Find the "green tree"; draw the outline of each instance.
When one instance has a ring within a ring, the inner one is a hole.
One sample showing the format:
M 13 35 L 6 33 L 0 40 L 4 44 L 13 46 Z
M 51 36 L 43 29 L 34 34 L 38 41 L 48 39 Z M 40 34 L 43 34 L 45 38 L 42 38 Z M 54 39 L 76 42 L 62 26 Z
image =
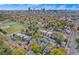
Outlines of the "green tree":
M 54 37 L 54 38 L 57 43 L 60 44 L 61 41 L 65 39 L 64 38 L 63 34 L 59 34 Z
M 76 42 L 79 43 L 79 38 L 76 38 Z
M 35 53 L 40 53 L 41 51 L 41 47 L 37 44 L 36 43 L 32 43 L 30 49 L 31 47 L 31 50 Z
M 79 32 L 79 27 L 77 29 Z
M 21 47 L 18 47 L 14 49 L 13 48 L 12 53 L 14 55 L 24 55 L 25 54 L 25 50 Z
M 34 26 L 38 25 L 37 24 L 37 22 L 33 22 L 29 25 Z
M 32 36 L 36 34 L 36 31 L 28 31 L 26 34 L 30 36 Z
M 6 42 L 7 38 L 9 40 L 7 37 L 0 35 L 0 55 L 11 55 L 12 53 L 12 52 L 8 45 L 8 42 Z
M 62 50 L 55 48 L 49 51 L 51 52 L 48 54 L 53 55 L 63 55 L 64 53 Z
M 10 49 L 6 47 L 1 47 L 0 50 L 0 55 L 11 55 L 12 53 L 11 49 Z

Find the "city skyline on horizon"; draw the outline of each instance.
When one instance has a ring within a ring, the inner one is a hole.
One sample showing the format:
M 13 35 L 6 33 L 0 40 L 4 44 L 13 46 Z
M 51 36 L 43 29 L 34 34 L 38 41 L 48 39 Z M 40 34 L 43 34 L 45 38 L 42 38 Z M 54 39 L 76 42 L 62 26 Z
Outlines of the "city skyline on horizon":
M 0 10 L 28 10 L 28 8 L 34 9 L 35 8 L 36 9 L 40 9 L 45 8 L 47 10 L 79 10 L 79 4 L 0 4 Z

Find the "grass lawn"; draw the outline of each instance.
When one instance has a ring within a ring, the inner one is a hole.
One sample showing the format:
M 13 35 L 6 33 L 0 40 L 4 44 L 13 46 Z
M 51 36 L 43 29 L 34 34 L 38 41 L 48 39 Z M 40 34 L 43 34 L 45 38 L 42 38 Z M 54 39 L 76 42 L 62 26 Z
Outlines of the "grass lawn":
M 9 34 L 12 33 L 17 33 L 21 31 L 22 30 L 26 29 L 26 25 L 25 27 L 24 25 L 17 22 L 14 22 L 10 20 L 1 20 L 0 23 L 3 24 L 8 25 L 10 27 L 8 28 L 2 29 L 5 31 Z
M 0 23 L 4 24 L 9 22 L 11 20 L 0 20 Z
M 19 23 L 14 24 L 10 25 L 10 27 L 5 29 L 4 30 L 8 33 L 16 33 L 20 32 L 20 31 L 25 29 L 26 27 L 23 25 Z

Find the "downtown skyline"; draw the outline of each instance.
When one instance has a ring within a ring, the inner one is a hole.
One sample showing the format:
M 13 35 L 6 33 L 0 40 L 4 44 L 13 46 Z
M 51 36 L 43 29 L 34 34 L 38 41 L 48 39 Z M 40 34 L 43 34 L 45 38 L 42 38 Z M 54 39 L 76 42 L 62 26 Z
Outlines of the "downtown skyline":
M 40 9 L 45 8 L 47 10 L 79 10 L 79 4 L 0 4 L 0 10 L 28 10 L 28 8 L 35 9 Z

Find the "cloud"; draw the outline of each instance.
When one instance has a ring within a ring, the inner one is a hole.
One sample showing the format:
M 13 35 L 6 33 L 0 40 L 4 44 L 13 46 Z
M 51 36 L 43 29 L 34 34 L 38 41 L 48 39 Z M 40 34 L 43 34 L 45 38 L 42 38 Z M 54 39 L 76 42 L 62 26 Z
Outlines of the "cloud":
M 79 10 L 79 5 L 77 4 L 78 5 L 74 4 L 76 5 L 72 4 L 0 4 L 0 10 L 27 10 L 30 6 L 30 8 L 34 8 L 38 9 L 45 8 L 46 10 L 50 9 L 59 10 Z
M 47 10 L 57 9 L 56 8 L 55 6 L 44 6 L 40 8 L 45 8 Z
M 56 7 L 56 10 L 79 10 L 78 5 L 71 5 L 69 8 L 69 6 L 65 4 L 66 5 L 61 5 L 58 7 Z
M 30 4 L 23 6 L 28 8 L 30 7 L 31 8 L 39 7 L 41 5 L 39 4 Z
M 79 10 L 79 7 L 77 6 L 73 6 L 73 7 L 69 9 L 73 10 Z
M 57 10 L 65 10 L 66 8 L 66 6 L 64 5 L 62 5 L 58 7 Z

